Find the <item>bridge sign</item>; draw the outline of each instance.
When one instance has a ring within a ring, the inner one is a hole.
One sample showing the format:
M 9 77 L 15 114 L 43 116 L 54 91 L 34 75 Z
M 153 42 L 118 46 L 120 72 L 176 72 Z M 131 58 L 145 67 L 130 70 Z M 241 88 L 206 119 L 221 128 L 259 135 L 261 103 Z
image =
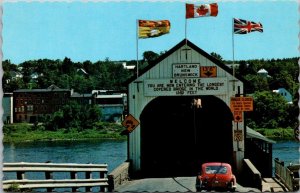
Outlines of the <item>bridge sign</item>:
M 205 78 L 216 77 L 217 77 L 217 67 L 215 66 L 201 66 L 201 74 L 200 72 L 201 77 Z
M 233 112 L 234 118 L 234 122 L 242 122 L 243 121 L 242 112 L 243 111 L 235 111 Z
M 243 137 L 242 130 L 234 130 L 234 141 L 243 141 Z
M 231 111 L 253 111 L 253 98 L 251 97 L 231 97 L 230 105 Z
M 128 114 L 122 123 L 123 126 L 126 127 L 127 130 L 130 134 L 139 124 L 139 123 L 130 113 L 129 116 Z

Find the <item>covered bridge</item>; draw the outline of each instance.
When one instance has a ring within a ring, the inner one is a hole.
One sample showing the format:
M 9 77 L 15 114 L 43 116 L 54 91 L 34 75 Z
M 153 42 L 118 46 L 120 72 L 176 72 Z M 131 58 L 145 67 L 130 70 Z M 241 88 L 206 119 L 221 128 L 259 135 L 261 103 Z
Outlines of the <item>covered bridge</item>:
M 134 117 L 139 124 L 128 136 L 128 158 L 131 162 L 133 172 L 140 172 L 145 176 L 166 176 L 195 175 L 201 163 L 209 161 L 229 162 L 237 172 L 241 169 L 245 151 L 245 127 L 242 113 L 239 118 L 239 122 L 234 122 L 234 116 L 230 108 L 230 101 L 231 97 L 243 95 L 244 83 L 243 78 L 234 76 L 232 70 L 220 61 L 207 53 L 188 40 L 184 39 L 156 60 L 154 64 L 148 66 L 135 78 L 128 83 L 128 113 Z

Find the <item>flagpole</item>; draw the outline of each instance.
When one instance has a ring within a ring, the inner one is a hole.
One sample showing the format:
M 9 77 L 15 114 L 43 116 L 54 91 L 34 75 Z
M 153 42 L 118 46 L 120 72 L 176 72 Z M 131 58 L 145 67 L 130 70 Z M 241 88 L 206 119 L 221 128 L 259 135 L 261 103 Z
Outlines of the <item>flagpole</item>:
M 136 66 L 137 64 L 136 69 L 137 79 L 139 75 L 139 69 L 138 54 L 138 35 L 139 31 L 138 33 L 139 28 L 138 30 L 139 23 L 138 25 L 139 20 L 137 18 L 136 25 L 136 52 L 137 56 L 136 54 L 137 60 Z
M 234 17 L 232 20 L 232 52 L 233 56 L 232 54 L 233 58 L 232 64 L 233 74 L 233 78 L 235 78 L 235 72 L 234 59 L 235 61 L 234 54 Z M 233 80 L 233 91 L 235 91 L 235 80 Z
M 187 46 L 187 19 L 185 17 L 185 38 L 186 42 L 185 42 Z

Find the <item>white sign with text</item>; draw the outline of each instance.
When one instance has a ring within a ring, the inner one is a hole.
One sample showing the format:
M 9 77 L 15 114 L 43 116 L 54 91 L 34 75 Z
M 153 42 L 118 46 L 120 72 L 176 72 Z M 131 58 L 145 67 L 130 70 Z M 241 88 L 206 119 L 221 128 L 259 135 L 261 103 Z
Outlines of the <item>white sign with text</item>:
M 185 78 L 196 77 L 200 77 L 200 64 L 173 64 L 173 78 Z
M 227 90 L 227 80 L 226 76 L 221 78 L 192 78 L 170 79 L 148 79 L 144 80 L 144 90 L 145 96 L 170 96 L 193 95 L 221 95 L 226 94 Z

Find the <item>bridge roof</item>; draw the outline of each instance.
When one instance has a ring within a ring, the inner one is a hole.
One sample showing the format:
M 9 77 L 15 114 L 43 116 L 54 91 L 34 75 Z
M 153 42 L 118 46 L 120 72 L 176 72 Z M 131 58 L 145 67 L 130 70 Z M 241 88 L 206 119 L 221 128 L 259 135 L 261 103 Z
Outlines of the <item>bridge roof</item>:
M 269 143 L 276 143 L 275 141 L 267 138 L 258 132 L 252 129 L 247 126 L 246 127 L 246 138 L 254 138 L 262 140 Z
M 172 48 L 163 54 L 158 58 L 150 65 L 146 66 L 143 70 L 139 71 L 139 76 L 143 75 L 145 73 L 163 60 L 168 57 L 173 53 L 186 44 L 194 50 L 205 57 L 209 60 L 214 63 L 218 66 L 223 69 L 230 74 L 233 75 L 233 70 L 222 62 L 209 54 L 191 42 L 187 39 L 184 39 Z M 248 81 L 242 77 L 236 74 L 235 73 L 235 77 L 239 80 L 246 84 L 248 83 Z M 130 83 L 134 81 L 137 78 L 134 76 L 126 82 L 125 85 Z

